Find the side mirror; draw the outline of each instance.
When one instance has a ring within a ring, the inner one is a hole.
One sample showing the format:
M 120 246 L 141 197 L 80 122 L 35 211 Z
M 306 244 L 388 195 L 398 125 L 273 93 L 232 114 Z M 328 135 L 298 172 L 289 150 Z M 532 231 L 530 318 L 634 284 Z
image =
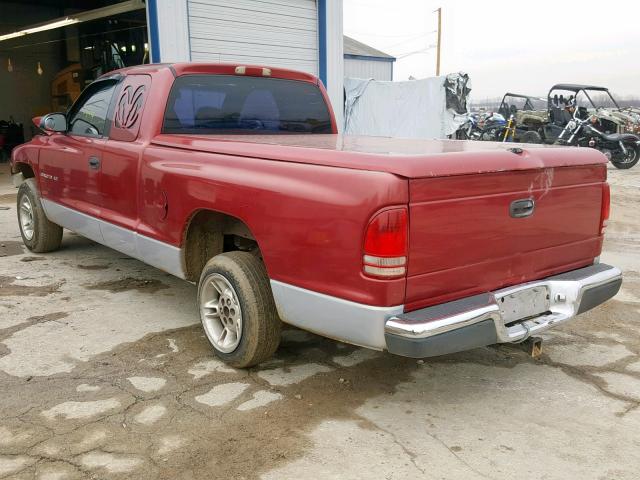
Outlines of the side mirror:
M 46 132 L 67 132 L 67 123 L 66 116 L 61 113 L 52 113 L 41 117 L 39 127 Z

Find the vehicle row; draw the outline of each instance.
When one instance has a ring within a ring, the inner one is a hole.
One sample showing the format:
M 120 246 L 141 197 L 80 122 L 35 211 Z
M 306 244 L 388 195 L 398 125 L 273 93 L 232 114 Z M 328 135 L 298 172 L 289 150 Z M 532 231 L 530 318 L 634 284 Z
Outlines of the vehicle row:
M 509 92 L 504 95 L 497 112 L 482 112 L 470 113 L 466 121 L 456 133 L 458 139 L 528 143 L 569 145 L 595 148 L 603 152 L 615 167 L 626 169 L 631 168 L 640 158 L 640 107 L 621 107 L 607 88 L 598 86 L 574 84 L 557 84 L 550 89 L 546 99 L 539 97 Z

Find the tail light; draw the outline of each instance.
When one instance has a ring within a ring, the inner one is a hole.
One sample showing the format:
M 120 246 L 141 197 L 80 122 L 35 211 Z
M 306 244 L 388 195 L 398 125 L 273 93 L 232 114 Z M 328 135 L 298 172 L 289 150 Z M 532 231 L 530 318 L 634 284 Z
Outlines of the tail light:
M 408 214 L 406 208 L 394 208 L 382 212 L 373 217 L 367 228 L 364 241 L 363 272 L 369 276 L 381 278 L 397 278 L 406 275 L 408 226 Z
M 610 214 L 610 188 L 609 184 L 605 182 L 603 185 L 602 192 L 601 216 L 600 223 L 600 235 L 604 234 L 607 225 Z

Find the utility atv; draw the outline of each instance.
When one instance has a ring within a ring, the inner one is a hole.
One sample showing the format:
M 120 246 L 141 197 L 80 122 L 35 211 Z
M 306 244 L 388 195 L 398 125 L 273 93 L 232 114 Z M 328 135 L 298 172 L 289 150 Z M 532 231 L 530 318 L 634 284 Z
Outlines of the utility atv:
M 545 143 L 554 143 L 567 124 L 573 119 L 576 110 L 578 119 L 584 119 L 595 115 L 604 134 L 611 134 L 636 133 L 640 131 L 640 116 L 634 114 L 633 110 L 627 109 L 622 109 L 610 92 L 606 87 L 575 84 L 557 84 L 550 89 L 547 100 L 548 116 L 549 120 L 542 129 L 541 135 Z
M 542 138 L 539 132 L 542 127 L 548 120 L 548 115 L 544 98 L 514 93 L 506 93 L 501 102 L 498 112 L 508 120 L 508 125 L 499 138 L 504 141 L 513 141 L 523 143 L 542 143 Z

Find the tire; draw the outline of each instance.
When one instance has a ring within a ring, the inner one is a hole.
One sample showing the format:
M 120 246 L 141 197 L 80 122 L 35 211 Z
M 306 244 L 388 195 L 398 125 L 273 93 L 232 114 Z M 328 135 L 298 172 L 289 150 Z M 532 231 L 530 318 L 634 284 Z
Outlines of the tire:
M 539 133 L 535 131 L 526 131 L 521 135 L 520 139 L 520 143 L 536 144 L 540 144 L 542 143 L 542 139 Z
M 616 168 L 621 169 L 629 169 L 636 165 L 640 159 L 640 146 L 633 144 L 635 145 L 626 145 L 628 153 L 626 159 L 618 158 L 620 159 L 611 160 L 611 162 Z
M 465 129 L 461 128 L 455 132 L 455 136 L 456 140 L 468 140 L 469 138 Z
M 205 334 L 217 356 L 228 365 L 239 368 L 246 368 L 259 364 L 272 356 L 279 346 L 281 334 L 281 322 L 278 315 L 270 286 L 268 275 L 261 259 L 249 252 L 235 251 L 217 255 L 207 262 L 202 272 L 198 287 L 198 309 Z
M 17 212 L 20 231 L 24 245 L 31 251 L 37 253 L 44 253 L 54 251 L 60 247 L 63 231 L 62 227 L 48 220 L 41 203 L 37 190 L 35 181 L 32 177 L 22 183 L 19 188 L 17 198 Z

